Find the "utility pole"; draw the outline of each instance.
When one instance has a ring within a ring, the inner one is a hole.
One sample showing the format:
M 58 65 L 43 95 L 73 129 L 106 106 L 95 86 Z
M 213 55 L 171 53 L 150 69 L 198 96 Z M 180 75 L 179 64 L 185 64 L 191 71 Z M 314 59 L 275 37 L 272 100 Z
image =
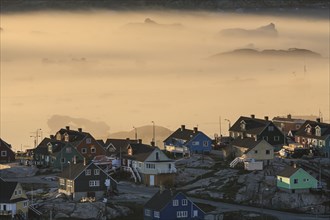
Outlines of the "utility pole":
M 219 116 L 219 137 L 221 137 L 221 116 Z
M 135 134 L 135 140 L 137 140 L 137 129 L 134 125 L 133 127 Z
M 229 129 L 231 128 L 231 121 L 228 119 L 223 119 L 228 122 L 229 127 L 228 131 L 229 133 Z

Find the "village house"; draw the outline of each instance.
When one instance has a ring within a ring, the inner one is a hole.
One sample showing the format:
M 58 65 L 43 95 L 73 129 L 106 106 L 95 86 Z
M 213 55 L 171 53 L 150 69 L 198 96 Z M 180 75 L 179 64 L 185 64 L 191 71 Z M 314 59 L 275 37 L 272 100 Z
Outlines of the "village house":
M 15 161 L 15 154 L 12 149 L 11 145 L 4 141 L 4 140 L 0 138 L 0 163 L 8 163 L 14 161 Z
M 295 134 L 295 140 L 296 142 L 301 144 L 306 147 L 308 147 L 312 150 L 316 150 L 322 155 L 326 157 L 330 157 L 330 124 L 324 123 L 321 122 L 319 118 L 315 121 L 307 120 Z
M 251 115 L 251 117 L 244 117 L 242 116 L 230 127 L 229 132 L 230 135 L 233 139 L 249 137 L 247 138 L 253 138 L 257 141 L 260 140 L 264 140 L 275 147 L 278 151 L 282 145 L 285 144 L 285 135 L 271 122 L 267 116 L 263 119 L 259 119 L 255 118 L 255 115 Z
M 177 170 L 176 169 L 174 161 L 170 159 L 157 147 L 140 143 L 130 143 L 127 148 L 127 151 L 125 155 L 123 155 L 123 168 L 130 172 L 136 182 L 141 182 L 148 186 L 173 185 L 174 183 L 175 175 Z
M 287 117 L 279 117 L 281 116 L 274 117 L 272 121 L 273 121 L 274 125 L 276 125 L 284 134 L 288 134 L 290 131 L 294 131 L 293 132 L 299 129 L 303 124 L 306 120 L 303 119 L 293 118 L 291 114 L 288 114 Z
M 4 181 L 4 180 L 0 178 L 0 219 L 26 219 L 28 215 L 28 211 L 29 201 L 20 183 L 16 182 L 12 182 Z
M 59 176 L 58 184 L 59 184 L 58 192 L 64 194 L 68 196 L 75 201 L 94 200 L 104 197 L 110 193 L 117 190 L 117 182 L 110 176 L 106 173 L 98 166 L 93 163 L 86 164 L 86 162 L 83 163 L 71 164 L 63 170 L 63 171 Z
M 202 210 L 188 198 L 187 198 L 185 194 L 181 192 L 175 192 L 174 190 L 164 189 L 160 188 L 162 189 L 154 195 L 144 206 L 144 220 L 158 219 L 163 220 L 174 220 L 183 218 L 184 219 L 204 219 L 205 212 Z
M 193 130 L 188 129 L 183 125 L 179 128 L 167 138 L 163 141 L 165 150 L 174 154 L 174 155 L 179 154 L 183 156 L 188 155 L 192 153 L 199 153 L 201 154 L 206 153 L 210 153 L 212 149 L 212 139 L 207 136 L 203 132 L 199 131 L 197 127 L 194 127 Z
M 304 170 L 295 165 L 293 166 L 288 166 L 277 175 L 277 187 L 285 191 L 292 192 L 292 193 L 309 191 L 309 189 L 316 188 L 317 188 L 318 184 L 318 182 L 314 177 Z
M 70 142 L 78 151 L 83 157 L 87 159 L 87 161 L 91 161 L 95 156 L 101 155 L 105 155 L 107 153 L 106 152 L 104 148 L 90 133 L 84 132 L 83 133 L 82 128 L 78 128 L 77 132 L 76 130 L 71 130 L 69 126 L 66 126 L 66 129 L 60 129 L 57 133 L 56 132 L 55 139 L 59 141 Z
M 47 167 L 55 169 L 62 169 L 67 166 L 68 166 L 68 162 L 72 162 L 77 161 L 75 162 L 83 161 L 83 157 L 71 143 L 67 142 L 59 141 L 55 139 L 49 138 L 44 138 L 40 143 L 34 150 L 34 154 L 33 155 L 36 166 L 41 167 Z
M 231 142 L 232 149 L 233 151 L 233 155 L 236 157 L 230 164 L 231 167 L 235 167 L 239 162 L 244 162 L 244 168 L 247 170 L 262 170 L 265 165 L 270 165 L 274 157 L 274 147 L 266 141 L 262 139 L 257 141 L 253 138 L 237 138 Z

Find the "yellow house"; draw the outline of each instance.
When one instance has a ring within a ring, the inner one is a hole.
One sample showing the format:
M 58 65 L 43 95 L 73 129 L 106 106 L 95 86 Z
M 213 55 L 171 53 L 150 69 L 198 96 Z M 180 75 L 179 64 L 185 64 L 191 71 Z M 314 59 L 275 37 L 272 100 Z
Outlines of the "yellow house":
M 29 201 L 20 183 L 16 182 L 7 182 L 0 178 L 0 219 L 5 218 L 19 218 L 26 219 L 28 215 L 28 211 Z

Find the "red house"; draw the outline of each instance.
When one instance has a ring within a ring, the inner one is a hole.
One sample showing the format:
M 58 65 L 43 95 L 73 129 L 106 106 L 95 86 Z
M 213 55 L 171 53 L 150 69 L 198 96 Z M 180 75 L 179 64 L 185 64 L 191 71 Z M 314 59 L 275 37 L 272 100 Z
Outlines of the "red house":
M 78 151 L 81 155 L 89 161 L 93 159 L 96 156 L 101 155 L 105 155 L 106 151 L 102 145 L 97 141 L 95 139 L 90 133 L 82 131 L 82 128 L 78 128 L 78 131 L 72 130 L 71 130 L 69 126 L 66 126 L 66 129 L 61 129 L 57 132 L 55 136 L 56 140 L 67 142 L 70 142 Z
M 12 151 L 11 146 L 11 145 L 7 143 L 3 140 L 0 137 L 0 163 L 7 163 L 13 161 L 15 161 L 15 153 Z

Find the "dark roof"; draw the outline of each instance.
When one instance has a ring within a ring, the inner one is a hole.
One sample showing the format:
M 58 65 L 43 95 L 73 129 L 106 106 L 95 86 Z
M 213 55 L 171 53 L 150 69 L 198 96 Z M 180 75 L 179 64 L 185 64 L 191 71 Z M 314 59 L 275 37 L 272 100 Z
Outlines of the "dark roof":
M 74 179 L 80 175 L 80 173 L 81 173 L 90 166 L 92 165 L 96 166 L 92 163 L 85 165 L 82 163 L 78 163 L 76 164 L 72 164 L 68 166 L 64 169 L 62 173 L 59 174 L 59 178 L 60 177 L 68 179 Z
M 177 192 L 166 189 L 162 191 L 158 191 L 144 206 L 144 208 L 160 211 L 161 210 L 169 203 L 171 202 L 173 198 L 175 198 L 178 193 Z
M 4 180 L 0 181 L 0 203 L 11 203 L 10 197 L 11 198 L 18 183 L 16 182 L 11 182 L 3 181 Z
M 0 137 L 0 146 L 4 146 L 10 149 L 11 149 L 11 145 L 6 142 L 2 139 Z
M 300 169 L 299 167 L 295 167 L 297 168 L 290 166 L 287 167 L 278 174 L 278 176 L 289 177 L 291 177 L 294 173 Z
M 170 140 L 175 146 L 176 139 L 182 140 L 186 141 L 183 143 L 187 143 L 188 142 L 200 133 L 201 133 L 200 131 L 194 132 L 196 131 L 189 129 L 184 128 L 186 127 L 183 127 L 179 128 L 167 138 L 163 141 L 166 142 L 168 142 Z
M 254 118 L 241 116 L 233 125 L 229 130 L 230 131 L 242 132 L 243 131 L 250 134 L 259 134 L 267 127 L 271 124 L 272 124 L 272 122 L 268 120 Z M 246 123 L 245 128 L 245 130 L 242 130 L 241 127 L 241 122 L 243 121 Z M 274 126 L 275 128 L 275 125 Z
M 137 140 L 123 139 L 107 139 L 104 145 L 106 149 L 108 148 L 111 143 L 114 147 L 115 148 L 113 153 L 117 154 L 120 153 L 120 150 L 123 154 L 123 152 L 127 152 L 127 148 L 130 143 L 135 143 L 139 142 Z
M 251 149 L 253 148 L 263 140 L 254 141 L 256 140 L 253 138 L 236 138 L 238 139 L 234 139 L 231 143 L 232 146 L 242 147 Z
M 323 140 L 325 140 L 330 134 L 330 124 L 319 122 L 315 121 L 307 120 L 298 130 L 295 134 L 297 136 L 301 136 L 318 139 Z M 316 132 L 315 134 L 316 129 L 315 129 L 318 125 L 321 129 L 321 136 L 316 136 Z M 311 126 L 311 133 L 308 133 L 307 131 L 307 127 L 308 125 Z
M 105 147 L 105 144 L 103 140 L 101 138 L 100 140 L 96 140 L 99 144 L 100 145 L 104 147 Z
M 81 131 L 77 131 L 69 129 L 61 129 L 56 133 L 60 133 L 62 136 L 62 140 L 64 140 L 64 139 L 63 135 L 67 133 L 69 136 L 69 141 L 71 142 L 82 141 L 87 135 L 91 135 L 89 133 Z
M 35 149 L 34 148 L 34 153 L 36 154 L 40 154 L 44 155 L 55 154 L 61 150 L 64 147 L 70 143 L 62 141 L 59 141 L 55 139 L 46 138 L 45 137 Z M 48 149 L 48 145 L 49 143 L 53 146 L 52 153 L 49 152 Z
M 145 161 L 148 157 L 157 147 L 152 146 L 144 144 L 138 143 L 130 143 L 127 148 L 127 149 L 131 147 L 132 149 L 133 155 L 127 155 L 126 157 L 137 161 L 141 161 L 141 162 Z
M 272 118 L 273 122 L 286 122 L 299 123 L 303 123 L 307 120 L 302 119 L 298 119 L 290 117 L 286 117 L 276 116 L 278 117 L 274 117 L 273 120 Z

